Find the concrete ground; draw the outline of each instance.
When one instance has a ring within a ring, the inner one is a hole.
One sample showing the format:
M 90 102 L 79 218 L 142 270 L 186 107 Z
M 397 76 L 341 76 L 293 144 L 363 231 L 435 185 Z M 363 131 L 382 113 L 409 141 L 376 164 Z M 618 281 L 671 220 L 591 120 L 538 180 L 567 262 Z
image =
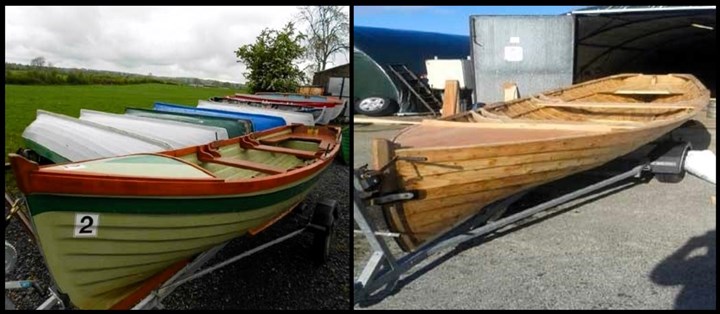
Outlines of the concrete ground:
M 358 309 L 661 309 L 716 309 L 716 207 L 710 196 L 716 196 L 715 185 L 688 174 L 679 184 L 661 183 L 654 179 L 647 183 L 626 182 L 616 187 L 546 211 L 488 237 L 454 249 L 448 249 L 431 257 L 410 271 L 390 296 L 355 307 Z M 370 139 L 377 137 L 392 138 L 403 126 L 354 124 L 354 167 L 370 163 Z M 716 153 L 715 120 L 700 119 L 701 123 L 674 131 L 675 136 L 692 140 L 695 149 L 706 147 Z M 539 190 L 539 199 L 553 193 L 561 194 L 585 186 L 595 177 L 580 174 Z M 358 276 L 369 256 L 367 241 L 356 233 L 354 240 L 354 277 Z M 397 245 L 391 240 L 391 249 L 400 254 Z

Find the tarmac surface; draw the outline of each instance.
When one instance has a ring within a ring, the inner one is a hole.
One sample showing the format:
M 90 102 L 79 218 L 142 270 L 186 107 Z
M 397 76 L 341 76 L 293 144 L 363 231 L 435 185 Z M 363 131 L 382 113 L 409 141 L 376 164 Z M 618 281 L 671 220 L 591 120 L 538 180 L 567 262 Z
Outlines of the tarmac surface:
M 689 174 L 679 184 L 661 183 L 654 179 L 644 183 L 631 179 L 586 197 L 542 212 L 490 235 L 435 254 L 408 272 L 391 293 L 355 306 L 356 309 L 716 309 L 716 207 L 710 197 L 716 195 L 715 185 Z M 354 129 L 355 167 L 370 163 L 370 140 L 376 137 L 392 138 L 403 126 L 389 125 L 356 125 Z M 602 179 L 583 173 L 540 188 L 519 202 L 529 204 L 581 188 Z M 695 149 L 709 149 L 715 153 L 715 120 L 701 119 L 702 123 L 673 131 L 675 137 L 690 140 Z M 359 275 L 369 256 L 369 247 L 363 236 L 356 233 L 354 240 L 354 279 Z M 398 257 L 401 251 L 390 238 L 388 242 Z M 372 213 L 376 221 L 383 216 L 378 213 Z

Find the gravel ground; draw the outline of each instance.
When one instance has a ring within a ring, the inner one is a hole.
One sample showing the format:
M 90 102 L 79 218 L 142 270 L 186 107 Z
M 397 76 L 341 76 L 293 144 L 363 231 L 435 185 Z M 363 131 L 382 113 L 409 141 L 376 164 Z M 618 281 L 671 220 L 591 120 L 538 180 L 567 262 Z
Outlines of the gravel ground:
M 335 199 L 339 205 L 339 218 L 329 260 L 323 265 L 316 267 L 309 252 L 312 244 L 313 235 L 307 232 L 180 286 L 163 303 L 167 309 L 350 309 L 350 302 L 349 197 L 349 167 L 342 165 L 338 158 L 322 176 L 306 200 L 307 208 L 301 213 L 289 215 L 255 237 L 234 239 L 206 265 L 215 264 L 298 229 L 304 220 L 301 216 L 309 216 L 315 203 L 324 198 Z M 33 309 L 42 303 L 47 296 L 47 287 L 51 280 L 39 252 L 22 229 L 18 221 L 13 221 L 6 231 L 6 239 L 18 249 L 18 268 L 5 280 L 33 279 L 38 281 L 42 289 L 41 293 L 31 290 L 6 290 L 6 296 L 10 297 L 19 309 Z
M 495 234 L 437 254 L 413 268 L 389 296 L 355 307 L 359 309 L 710 309 L 716 308 L 716 207 L 709 198 L 716 195 L 715 186 L 689 174 L 680 184 L 661 183 L 655 180 L 637 184 L 620 184 L 604 192 L 545 211 L 515 226 L 511 226 Z M 356 167 L 369 162 L 370 139 L 376 137 L 392 138 L 399 129 L 387 126 L 356 126 L 354 141 Z M 584 186 L 601 178 L 581 174 L 539 189 L 525 198 L 524 206 Z M 695 149 L 707 148 L 716 152 L 714 119 L 706 132 L 704 128 L 684 128 L 673 132 L 679 137 L 691 140 Z M 369 256 L 367 242 L 361 237 L 354 237 L 354 277 L 358 275 Z M 388 241 L 392 250 L 401 255 L 394 241 Z

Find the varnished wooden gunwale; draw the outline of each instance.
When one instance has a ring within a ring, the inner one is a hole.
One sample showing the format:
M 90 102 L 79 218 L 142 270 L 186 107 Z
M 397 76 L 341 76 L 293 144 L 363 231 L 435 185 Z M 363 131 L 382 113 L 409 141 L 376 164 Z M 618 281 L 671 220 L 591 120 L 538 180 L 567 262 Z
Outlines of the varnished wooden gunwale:
M 525 189 L 599 166 L 613 159 L 630 152 L 672 130 L 694 116 L 709 100 L 709 91 L 695 78 L 688 75 L 646 76 L 635 74 L 617 75 L 547 92 L 535 97 L 530 97 L 489 105 L 477 112 L 467 112 L 440 119 L 446 121 L 464 122 L 481 132 L 485 129 L 543 129 L 552 128 L 572 130 L 573 125 L 583 124 L 584 134 L 560 135 L 556 137 L 523 141 L 495 142 L 455 146 L 451 144 L 433 147 L 403 147 L 403 138 L 420 134 L 406 131 L 411 128 L 422 128 L 422 124 L 453 127 L 457 125 L 440 121 L 424 122 L 410 127 L 395 138 L 393 153 L 384 159 L 396 157 L 416 157 L 414 162 L 401 158 L 394 163 L 394 171 L 384 176 L 395 181 L 394 190 L 412 190 L 420 192 L 421 198 L 383 207 L 390 231 L 402 233 L 397 242 L 403 250 L 410 251 L 476 213 L 486 205 Z M 644 87 L 654 90 L 672 90 L 667 93 L 615 93 L 615 91 L 637 90 Z M 612 93 L 599 93 L 595 87 L 600 84 Z M 654 104 L 643 107 L 642 102 L 651 98 Z M 592 102 L 601 102 L 593 107 Z M 415 161 L 419 157 L 425 161 Z

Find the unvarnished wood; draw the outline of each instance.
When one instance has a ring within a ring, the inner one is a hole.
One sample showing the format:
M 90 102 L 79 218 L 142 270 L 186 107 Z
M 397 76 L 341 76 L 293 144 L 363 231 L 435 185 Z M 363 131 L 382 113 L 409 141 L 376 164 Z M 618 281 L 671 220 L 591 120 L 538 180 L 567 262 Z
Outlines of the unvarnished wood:
M 454 115 L 458 113 L 459 93 L 459 82 L 456 80 L 447 80 L 445 84 L 445 88 L 443 98 L 442 116 L 445 117 Z
M 580 108 L 607 108 L 630 109 L 628 108 L 637 109 L 670 109 L 674 110 L 687 109 L 693 109 L 694 107 L 687 105 L 671 105 L 649 104 L 642 104 L 644 103 L 636 104 L 632 103 L 626 104 L 604 103 L 535 103 L 535 105 L 546 107 L 557 107 Z
M 661 75 L 621 74 L 545 92 L 538 95 L 488 105 L 474 112 L 466 112 L 436 120 L 426 120 L 402 130 L 392 143 L 391 150 L 374 147 L 375 158 L 381 155 L 385 161 L 398 157 L 391 171 L 382 174 L 383 180 L 391 180 L 394 184 L 381 187 L 382 194 L 403 191 L 415 191 L 418 198 L 382 207 L 390 230 L 399 233 L 398 243 L 403 250 L 410 251 L 479 213 L 489 204 L 518 192 L 596 167 L 635 150 L 667 133 L 690 119 L 708 103 L 710 93 L 694 76 L 681 74 Z

